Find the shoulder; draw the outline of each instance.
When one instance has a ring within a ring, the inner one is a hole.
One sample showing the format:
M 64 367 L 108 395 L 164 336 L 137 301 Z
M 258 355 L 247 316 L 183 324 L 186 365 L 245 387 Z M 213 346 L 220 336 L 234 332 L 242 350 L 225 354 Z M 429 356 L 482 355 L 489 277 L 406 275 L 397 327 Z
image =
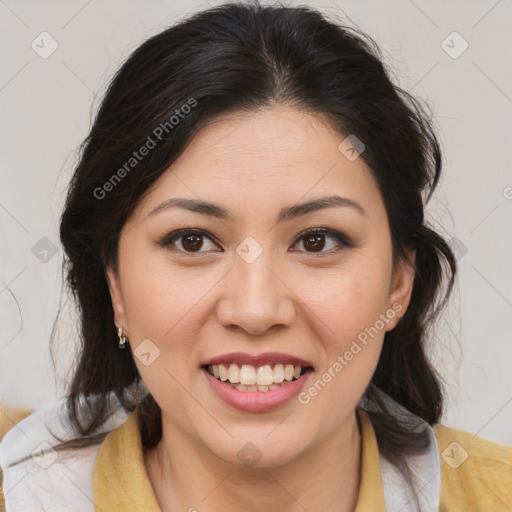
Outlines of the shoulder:
M 0 441 L 5 435 L 14 425 L 33 412 L 33 409 L 14 407 L 1 403 L 0 404 Z M 0 468 L 0 511 L 5 511 L 5 501 L 1 483 L 3 479 L 3 474 Z
M 437 440 L 441 466 L 441 494 L 440 511 L 463 510 L 472 510 L 476 508 L 480 510 L 506 511 L 512 509 L 512 448 L 495 442 L 465 431 L 438 424 L 433 427 Z
M 0 468 L 3 474 L 2 486 L 5 497 L 6 510 L 24 510 L 57 511 L 71 510 L 89 512 L 93 498 L 92 475 L 95 460 L 101 444 L 97 443 L 84 448 L 58 451 L 53 448 L 60 442 L 55 436 L 67 440 L 78 437 L 66 422 L 65 398 L 51 403 L 34 412 L 17 423 L 5 434 L 0 443 Z M 112 430 L 124 422 L 127 413 L 119 412 L 100 431 Z
M 38 444 L 48 440 L 49 433 L 47 428 L 49 427 L 60 436 L 65 432 L 63 428 L 55 428 L 58 423 L 58 419 L 62 417 L 63 413 L 64 400 L 50 403 L 38 410 L 34 411 L 16 423 L 5 433 L 0 443 L 0 464 L 3 469 L 17 462 L 21 459 L 31 454 Z

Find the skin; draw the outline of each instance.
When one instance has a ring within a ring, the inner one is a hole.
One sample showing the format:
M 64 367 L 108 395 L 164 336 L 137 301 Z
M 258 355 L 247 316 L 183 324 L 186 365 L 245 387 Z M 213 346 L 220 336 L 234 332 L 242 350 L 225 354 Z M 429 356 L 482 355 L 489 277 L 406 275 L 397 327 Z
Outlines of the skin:
M 134 358 L 145 384 L 162 410 L 163 439 L 155 448 L 144 452 L 144 460 L 155 494 L 163 512 L 193 508 L 203 511 L 239 510 L 254 511 L 354 511 L 360 486 L 360 434 L 355 409 L 376 368 L 385 332 L 393 329 L 408 307 L 415 272 L 410 265 L 400 264 L 393 274 L 391 237 L 385 207 L 376 182 L 362 158 L 351 161 L 337 148 L 345 136 L 333 130 L 321 117 L 281 107 L 250 113 L 231 113 L 202 128 L 178 160 L 156 181 L 123 227 L 120 238 L 118 270 L 107 269 L 116 325 L 122 327 L 133 349 L 148 338 L 161 352 L 149 366 Z M 286 352 L 311 362 L 315 369 L 308 388 L 348 350 L 358 335 L 396 304 L 402 309 L 307 405 L 294 400 L 270 412 L 251 413 L 238 411 L 222 402 L 212 390 L 199 366 L 207 359 L 230 352 L 258 354 L 269 351 Z M 364 215 L 349 206 L 323 209 L 276 225 L 277 212 L 283 207 L 334 194 L 355 200 L 366 210 Z M 180 209 L 170 209 L 148 216 L 149 211 L 173 196 L 210 201 L 230 210 L 232 220 L 221 220 Z M 327 227 L 348 237 L 354 247 L 341 246 L 329 235 L 323 235 L 320 253 L 301 234 L 305 229 Z M 196 249 L 182 236 L 166 248 L 158 242 L 173 230 L 198 228 L 208 233 Z M 255 238 L 264 252 L 250 265 L 236 253 L 237 246 L 248 236 Z M 250 441 L 262 456 L 254 467 L 243 466 L 236 453 Z

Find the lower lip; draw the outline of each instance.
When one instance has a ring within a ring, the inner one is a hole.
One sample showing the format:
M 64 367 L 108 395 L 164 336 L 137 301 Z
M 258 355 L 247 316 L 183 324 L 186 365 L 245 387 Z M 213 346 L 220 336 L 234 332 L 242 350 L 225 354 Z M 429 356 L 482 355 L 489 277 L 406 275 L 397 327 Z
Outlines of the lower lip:
M 254 392 L 238 390 L 220 381 L 212 375 L 204 368 L 202 369 L 209 383 L 220 399 L 229 405 L 239 410 L 247 412 L 265 412 L 273 410 L 283 405 L 291 400 L 299 394 L 313 371 L 309 370 L 296 380 L 275 390 L 264 392 Z

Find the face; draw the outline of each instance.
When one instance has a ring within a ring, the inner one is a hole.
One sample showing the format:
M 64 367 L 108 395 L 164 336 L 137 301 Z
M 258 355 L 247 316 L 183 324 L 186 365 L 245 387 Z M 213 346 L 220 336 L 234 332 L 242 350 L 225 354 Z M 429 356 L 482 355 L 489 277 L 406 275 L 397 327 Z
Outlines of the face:
M 290 462 L 332 438 L 354 415 L 355 408 L 376 368 L 385 332 L 393 329 L 408 306 L 414 272 L 405 264 L 392 271 L 392 247 L 386 211 L 377 184 L 362 158 L 350 159 L 338 147 L 346 136 L 333 130 L 320 118 L 292 110 L 276 109 L 250 113 L 227 114 L 201 130 L 178 160 L 157 180 L 126 223 L 120 235 L 118 272 L 107 269 L 116 325 L 123 327 L 144 383 L 162 409 L 163 424 L 209 455 L 240 466 L 244 450 L 257 452 L 260 466 L 274 466 Z M 168 201 L 176 198 L 212 203 L 218 207 L 189 209 Z M 332 196 L 343 198 L 327 207 L 295 209 L 298 205 Z M 223 382 L 225 368 L 230 380 L 243 379 L 247 392 Z M 304 374 L 286 384 L 278 383 L 293 370 Z M 223 368 L 203 366 L 213 360 L 227 365 Z M 209 372 L 221 372 L 218 379 Z

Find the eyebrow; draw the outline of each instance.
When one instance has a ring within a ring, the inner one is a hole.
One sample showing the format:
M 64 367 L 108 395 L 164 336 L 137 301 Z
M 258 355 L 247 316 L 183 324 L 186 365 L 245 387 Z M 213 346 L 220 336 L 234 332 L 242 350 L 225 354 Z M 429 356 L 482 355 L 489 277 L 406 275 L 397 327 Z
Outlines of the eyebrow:
M 277 222 L 289 221 L 300 216 L 327 208 L 338 207 L 348 207 L 358 211 L 361 215 L 366 215 L 364 208 L 357 202 L 351 199 L 334 195 L 319 198 L 311 201 L 282 208 L 279 212 Z M 175 208 L 179 208 L 220 219 L 230 220 L 231 216 L 229 212 L 221 206 L 208 202 L 201 201 L 193 199 L 179 198 L 172 198 L 163 202 L 154 208 L 148 213 L 147 217 L 151 216 L 164 211 Z

